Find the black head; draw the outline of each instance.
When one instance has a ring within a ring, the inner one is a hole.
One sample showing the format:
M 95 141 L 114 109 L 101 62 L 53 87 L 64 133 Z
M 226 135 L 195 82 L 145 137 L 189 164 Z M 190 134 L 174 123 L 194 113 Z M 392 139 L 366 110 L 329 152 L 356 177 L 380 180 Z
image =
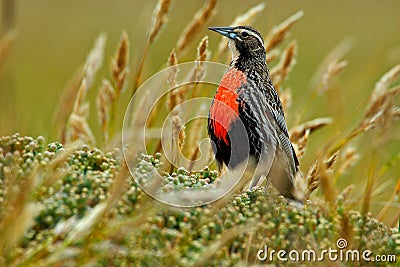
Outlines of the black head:
M 229 46 L 232 53 L 232 58 L 235 62 L 238 58 L 242 58 L 263 57 L 265 60 L 265 52 L 264 43 L 262 38 L 259 32 L 255 29 L 249 26 L 237 26 L 235 27 L 209 27 L 209 29 L 214 31 L 228 38 L 229 40 Z

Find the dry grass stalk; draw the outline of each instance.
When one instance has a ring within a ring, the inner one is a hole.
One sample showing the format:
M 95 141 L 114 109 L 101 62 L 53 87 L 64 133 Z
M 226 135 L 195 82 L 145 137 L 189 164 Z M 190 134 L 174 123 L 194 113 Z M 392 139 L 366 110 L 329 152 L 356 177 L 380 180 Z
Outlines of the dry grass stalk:
M 302 158 L 304 156 L 306 149 L 306 144 L 307 144 L 310 132 L 310 129 L 306 129 L 306 130 L 302 136 L 294 143 L 294 141 L 292 144 L 298 158 Z
M 180 104 L 182 99 L 181 100 L 179 91 L 182 89 L 180 88 L 174 88 L 169 91 L 169 97 L 167 103 L 168 107 L 170 111 L 174 110 L 174 108 Z M 177 108 L 174 112 L 175 115 L 179 113 L 179 112 Z
M 205 73 L 204 63 L 208 58 L 208 36 L 204 36 L 199 43 L 197 47 L 196 59 L 195 61 L 196 65 L 194 69 L 192 71 L 190 75 L 190 81 L 194 83 L 185 85 L 179 90 L 181 100 L 185 98 L 187 93 L 191 92 L 191 96 L 188 97 L 192 98 L 196 98 L 198 95 L 201 85 L 199 86 L 198 82 L 202 80 L 206 72 Z
M 328 171 L 331 171 L 333 169 L 335 162 L 336 164 L 338 153 L 335 153 L 326 160 L 324 162 Z
M 389 128 L 393 121 L 397 120 L 399 115 L 398 112 L 398 107 L 394 103 L 395 98 L 400 94 L 400 86 L 395 87 L 388 90 L 384 90 L 397 78 L 399 74 L 398 65 L 393 68 L 380 79 L 370 97 L 370 103 L 362 120 L 352 131 L 351 133 L 337 143 L 330 151 L 331 154 L 335 152 L 341 148 L 351 140 L 362 133 L 379 127 L 380 132 L 384 132 Z
M 195 266 L 210 266 L 209 262 L 212 258 L 216 257 L 215 253 L 220 250 L 225 246 L 229 246 L 230 241 L 231 242 L 237 237 L 242 234 L 246 233 L 250 233 L 255 230 L 255 226 L 252 224 L 248 223 L 248 224 L 237 226 L 232 227 L 232 228 L 225 231 L 223 235 L 219 235 L 219 239 L 210 244 L 207 250 L 203 250 L 205 251 L 198 257 L 196 262 L 192 265 Z
M 87 85 L 86 79 L 83 79 L 82 81 L 76 97 L 72 111 L 72 113 L 80 116 L 84 116 L 88 115 L 88 109 L 89 107 L 87 102 L 85 102 L 88 88 Z
M 340 228 L 339 235 L 340 237 L 345 239 L 349 244 L 353 244 L 354 232 L 353 226 L 350 220 L 349 215 L 347 212 L 342 212 L 340 218 L 339 216 L 340 224 Z
M 196 13 L 192 21 L 186 26 L 181 35 L 176 45 L 178 54 L 182 54 L 195 39 L 199 32 L 210 19 L 214 14 L 215 8 L 217 1 L 215 0 L 207 0 L 203 8 Z
M 298 12 L 294 14 L 288 18 L 283 22 L 277 26 L 273 27 L 266 38 L 265 45 L 266 50 L 267 52 L 273 49 L 274 48 L 284 40 L 287 36 L 289 31 L 294 24 L 303 16 L 304 12 L 302 11 L 298 11 Z
M 86 81 L 86 85 L 88 89 L 92 86 L 95 79 L 95 75 L 102 65 L 103 61 L 105 47 L 106 41 L 106 36 L 105 34 L 101 34 L 96 40 L 93 48 L 90 52 L 83 68 L 83 77 Z
M 396 65 L 382 76 L 380 80 L 376 83 L 374 90 L 371 96 L 372 100 L 376 100 L 379 96 L 383 95 L 390 85 L 398 79 L 400 78 L 400 65 Z
M 194 81 L 199 81 L 203 78 L 205 74 L 204 63 L 208 58 L 208 36 L 204 36 L 206 37 L 203 37 L 199 44 L 197 48 L 196 63 L 196 67 L 194 77 Z
M 293 143 L 297 143 L 298 140 L 303 136 L 304 136 L 307 130 L 310 130 L 310 134 L 311 133 L 331 123 L 333 119 L 329 118 L 319 118 L 306 122 L 291 129 L 290 134 L 290 138 Z
M 127 233 L 131 232 L 133 229 L 137 229 L 142 226 L 147 222 L 149 218 L 153 216 L 165 208 L 165 206 L 156 205 L 152 198 L 147 197 L 143 197 L 139 202 L 138 207 L 140 204 L 140 212 L 136 213 L 134 216 L 127 218 L 123 220 L 117 219 L 112 220 L 107 226 L 107 236 L 112 240 L 122 240 L 126 238 Z
M 189 80 L 192 82 L 175 89 L 170 92 L 174 93 L 169 95 L 173 97 L 169 102 L 169 106 L 170 110 L 181 103 L 187 98 L 196 98 L 202 86 L 197 83 L 202 80 L 205 74 L 204 62 L 208 59 L 209 52 L 208 51 L 208 36 L 204 36 L 199 43 L 197 47 L 196 59 L 195 62 L 196 64 L 192 71 L 191 71 Z M 184 117 L 190 113 L 191 106 L 181 113 Z
M 103 143 L 104 145 L 108 144 L 109 138 L 109 132 L 108 132 L 110 120 L 110 115 L 116 95 L 115 91 L 113 87 L 109 81 L 103 78 L 102 84 L 97 95 L 97 105 L 98 121 L 102 131 L 103 137 Z
M 400 178 L 398 178 L 398 180 L 394 190 L 388 201 L 387 201 L 385 206 L 383 208 L 379 213 L 377 217 L 378 220 L 383 220 L 388 214 L 389 209 L 391 205 L 395 200 L 396 197 L 399 197 L 400 193 Z M 400 211 L 398 211 L 397 218 L 400 214 Z
M 172 50 L 168 58 L 168 63 L 167 63 L 170 68 L 169 73 L 168 71 L 167 81 L 170 87 L 172 87 L 172 88 L 176 86 L 176 81 L 177 75 L 179 70 L 177 66 L 178 63 L 177 56 L 174 50 Z
M 310 84 L 311 88 L 319 88 L 321 79 L 328 68 L 328 65 L 332 63 L 333 62 L 340 62 L 342 59 L 349 51 L 352 47 L 354 42 L 353 39 L 347 38 L 345 39 L 344 39 L 338 44 L 329 52 L 321 63 L 318 67 L 317 70 L 312 77 L 310 81 Z
M 400 151 L 398 151 L 396 155 L 395 155 L 386 163 L 382 166 L 381 167 L 378 172 L 377 176 L 379 177 L 383 176 L 383 175 L 400 161 Z
M 86 95 L 87 91 L 87 86 L 86 79 L 83 79 L 75 101 L 73 109 L 71 114 L 68 120 L 67 129 L 67 135 L 66 135 L 68 143 L 78 140 L 85 142 L 89 142 L 90 144 L 94 144 L 95 140 L 89 125 L 87 121 L 87 118 L 89 114 L 89 104 L 85 102 Z
M 3 196 L 3 200 L 1 210 L 3 216 L 3 210 L 5 216 L 0 218 L 0 238 L 1 242 L 0 249 L 0 257 L 4 259 L 14 253 L 15 247 L 21 240 L 29 228 L 33 225 L 35 218 L 40 211 L 41 206 L 32 200 L 33 194 L 37 200 L 42 189 L 46 190 L 50 185 L 61 178 L 64 172 L 58 170 L 63 168 L 65 163 L 73 152 L 79 147 L 76 143 L 60 152 L 47 166 L 35 164 L 32 170 L 27 176 L 22 179 L 18 179 L 17 168 L 12 168 L 8 171 L 4 170 L 4 180 L 9 186 L 9 190 L 7 190 Z
M 131 117 L 130 124 L 132 128 L 132 132 L 138 131 L 136 130 L 139 129 L 143 129 L 143 127 L 146 127 L 146 123 L 148 123 L 147 118 L 146 116 L 140 116 L 140 111 L 145 110 L 147 110 L 149 106 L 153 104 L 154 103 L 150 103 L 149 98 L 149 96 L 151 92 L 147 90 L 143 95 L 142 99 L 141 100 L 138 105 L 138 108 L 135 109 L 135 113 L 131 115 Z
M 104 203 L 97 204 L 93 209 L 89 211 L 87 215 L 79 220 L 78 222 L 70 232 L 67 237 L 66 240 L 67 243 L 71 242 L 75 242 L 83 240 L 86 237 L 93 231 L 95 227 L 94 226 L 98 223 L 103 219 L 104 219 L 105 212 L 107 211 L 107 207 L 106 203 L 102 202 Z
M 371 194 L 371 196 L 382 196 L 388 193 L 388 192 L 393 190 L 393 181 L 389 180 L 387 180 L 385 181 L 380 183 L 375 186 Z M 378 175 L 379 172 L 376 172 L 377 173 L 374 176 L 376 180 L 379 176 Z
M 367 179 L 367 184 L 365 189 L 363 201 L 362 206 L 362 212 L 363 214 L 367 214 L 369 212 L 370 208 L 371 201 L 374 182 L 374 175 L 370 172 Z M 373 166 L 370 166 L 370 170 L 374 168 Z M 374 164 L 375 163 L 371 164 L 374 165 Z
M 274 83 L 275 88 L 279 93 L 281 85 L 286 78 L 289 73 L 294 65 L 296 60 L 297 50 L 297 42 L 295 41 L 291 41 L 287 46 L 283 52 L 281 56 L 280 63 L 275 67 L 271 70 L 270 75 L 271 79 Z
M 399 120 L 400 118 L 400 107 L 392 107 L 392 109 L 391 113 L 393 117 L 394 120 Z
M 179 116 L 176 115 L 172 117 L 172 118 L 173 138 L 176 140 L 178 145 L 179 149 L 182 149 L 183 146 L 185 141 L 186 136 L 185 131 L 185 127 L 186 126 L 182 125 L 182 122 Z
M 388 225 L 393 228 L 397 227 L 397 228 L 399 227 L 400 213 L 398 210 L 397 213 L 393 216 L 391 217 L 392 219 L 389 223 Z
M 172 89 L 169 92 L 169 97 L 167 101 L 167 104 L 170 111 L 171 111 L 181 102 L 180 99 L 180 94 L 177 92 L 181 89 L 175 88 L 176 84 L 176 80 L 178 71 L 177 63 L 178 64 L 176 53 L 173 50 L 170 55 L 168 59 L 168 65 L 170 69 L 168 73 L 167 81 L 169 85 Z
M 171 162 L 169 162 L 170 166 L 170 172 L 172 172 L 174 168 L 178 166 L 178 159 L 182 149 L 183 148 L 186 135 L 185 134 L 184 125 L 182 125 L 182 122 L 178 114 L 176 114 L 172 116 L 171 123 L 172 133 L 171 148 L 171 152 L 173 156 L 171 160 Z M 161 141 L 161 139 L 159 143 L 160 145 Z
M 32 225 L 36 216 L 40 210 L 40 206 L 31 200 L 31 196 L 34 194 L 39 194 L 43 187 L 47 189 L 49 186 L 61 178 L 64 172 L 58 170 L 64 166 L 64 165 L 74 151 L 78 148 L 78 144 L 74 143 L 61 152 L 47 165 L 43 167 L 37 164 L 26 178 L 19 181 L 16 178 L 17 173 L 12 172 L 6 172 L 5 180 L 12 185 L 9 193 L 4 195 L 6 206 L 1 208 L 6 208 L 5 217 L 1 218 L 2 229 L 7 229 L 7 231 L 0 230 L 0 238 L 4 243 L 0 247 L 0 257 L 3 256 L 11 251 L 15 250 L 15 246 L 21 239 Z
M 204 120 L 200 117 L 205 111 L 207 107 L 205 105 L 201 105 L 198 110 L 198 115 L 194 121 L 193 124 L 190 129 L 191 134 L 188 137 L 188 145 L 187 147 L 189 151 L 188 155 L 189 154 L 188 158 L 189 158 L 191 163 L 189 167 L 188 168 L 189 171 L 193 169 L 195 161 L 200 151 L 199 142 L 200 144 L 201 136 L 201 130 L 204 124 Z
M 338 201 L 340 200 L 343 204 L 347 204 L 345 203 L 351 201 L 351 194 L 354 188 L 354 185 L 347 185 L 338 196 Z
M 323 192 L 323 194 L 326 200 L 332 205 L 333 205 L 336 199 L 336 195 L 335 190 L 332 183 L 333 180 L 330 174 L 326 165 L 327 164 L 321 164 L 318 171 L 319 173 L 318 177 L 319 183 L 320 186 Z
M 329 203 L 333 203 L 335 192 L 332 184 L 333 180 L 331 176 L 331 171 L 337 158 L 337 154 L 335 154 L 329 158 L 324 160 L 320 157 L 315 161 L 309 169 L 306 177 L 307 185 L 307 189 L 306 198 L 309 198 L 312 192 L 316 190 L 323 182 L 324 184 L 323 191 L 329 194 L 325 196 Z M 322 183 L 321 179 L 325 179 Z M 323 164 L 320 164 L 322 160 Z
M 292 103 L 292 96 L 291 89 L 289 88 L 284 89 L 286 90 L 281 90 L 279 95 L 282 103 L 283 108 L 286 112 L 289 109 Z
M 300 171 L 298 171 L 295 176 L 294 179 L 294 195 L 298 200 L 302 201 L 306 200 L 307 195 L 308 185 L 306 177 L 303 176 Z
M 289 73 L 296 62 L 297 50 L 297 43 L 294 39 L 294 41 L 290 42 L 286 48 L 285 49 L 281 58 L 281 72 L 283 77 L 286 77 L 288 73 Z
M 9 186 L 3 197 L 4 198 L 1 209 L 4 216 L 0 217 L 0 257 L 3 261 L 15 248 L 15 246 L 21 239 L 25 233 L 34 222 L 34 218 L 39 210 L 39 207 L 33 203 L 29 201 L 34 187 L 34 179 L 25 179 L 21 181 L 18 177 L 16 169 L 12 168 L 4 171 L 4 180 Z
M 93 82 L 96 73 L 101 66 L 102 65 L 105 46 L 106 37 L 103 33 L 97 39 L 94 46 L 90 52 L 82 69 L 76 74 L 75 74 L 70 83 L 64 90 L 64 93 L 60 99 L 58 107 L 53 120 L 55 125 L 58 125 L 59 130 L 60 134 L 60 139 L 63 144 L 67 141 L 67 125 L 69 117 L 75 104 L 78 92 L 82 85 L 83 79 L 85 79 L 86 86 L 88 89 Z
M 197 48 L 197 53 L 196 60 L 199 61 L 206 61 L 208 57 L 208 36 L 204 36 L 201 40 Z
M 125 31 L 121 35 L 120 40 L 113 59 L 111 61 L 111 70 L 112 78 L 114 86 L 109 87 L 104 89 L 114 89 L 114 94 L 110 100 L 112 100 L 111 105 L 112 106 L 108 109 L 109 115 L 108 117 L 109 121 L 105 129 L 109 132 L 105 135 L 103 133 L 103 137 L 107 136 L 107 138 L 103 138 L 104 144 L 106 147 L 109 138 L 113 137 L 114 133 L 115 123 L 115 117 L 117 113 L 119 99 L 124 90 L 125 89 L 129 72 L 129 68 L 128 64 L 129 58 L 129 40 Z M 108 96 L 103 96 L 105 98 L 112 95 L 108 93 Z M 101 93 L 99 90 L 99 94 Z
M 126 32 L 124 31 L 121 35 L 119 44 L 114 57 L 111 62 L 111 71 L 113 80 L 115 84 L 115 88 L 117 91 L 117 95 L 122 94 L 126 84 L 127 78 L 129 71 L 128 60 L 129 62 L 129 40 Z
M 395 97 L 400 94 L 400 86 L 396 86 L 398 87 L 393 88 L 378 95 L 373 96 L 371 100 L 372 100 L 367 110 L 363 120 L 360 124 L 359 130 L 363 131 L 367 131 L 376 127 L 376 126 L 380 126 L 380 130 L 384 131 L 388 128 L 395 118 L 391 112 L 396 110 L 392 108 L 395 108 L 394 101 Z
M 107 211 L 110 211 L 117 203 L 121 195 L 126 191 L 127 187 L 127 179 L 129 179 L 130 175 L 126 162 L 123 162 L 122 166 L 121 166 L 119 171 L 118 174 L 114 175 L 114 177 L 112 185 L 111 185 L 109 197 L 107 199 Z
M 357 162 L 360 157 L 355 148 L 351 147 L 349 148 L 347 148 L 342 155 L 342 162 L 338 171 L 339 176 L 340 175 L 344 174 L 347 170 Z
M 208 59 L 209 52 L 208 51 L 208 36 L 204 36 L 198 44 L 195 63 L 196 63 L 195 68 L 191 71 L 189 80 L 193 82 L 179 87 L 180 88 L 173 88 L 170 92 L 170 96 L 167 102 L 169 109 L 172 110 L 178 105 L 182 103 L 186 98 L 196 98 L 201 87 L 197 82 L 202 80 L 205 74 L 204 62 Z M 171 69 L 171 73 L 167 76 L 174 76 L 175 69 Z M 171 60 L 176 58 L 175 54 L 171 59 L 171 53 L 169 61 L 169 65 Z M 189 114 L 189 110 L 188 109 L 182 113 Z M 175 111 L 175 115 L 179 114 L 179 110 Z M 191 97 L 187 94 L 191 92 Z
M 159 0 L 153 14 L 152 19 L 152 25 L 150 29 L 148 37 L 148 42 L 150 46 L 154 41 L 158 35 L 163 25 L 165 25 L 167 21 L 168 15 L 172 1 L 170 0 Z
M 174 50 L 170 53 L 170 55 L 168 59 L 168 67 L 170 67 L 167 77 L 167 81 L 169 85 L 172 89 L 170 89 L 169 94 L 169 96 L 167 100 L 167 105 L 170 111 L 172 111 L 177 105 L 181 103 L 181 97 L 180 99 L 181 94 L 178 92 L 182 89 L 180 88 L 175 88 L 177 75 L 179 70 L 177 66 L 178 63 L 177 56 Z
M 149 31 L 148 38 L 142 57 L 140 61 L 135 80 L 135 83 L 132 89 L 132 95 L 134 94 L 138 87 L 141 81 L 141 77 L 144 64 L 146 58 L 150 47 L 152 43 L 153 43 L 160 32 L 162 28 L 167 22 L 168 15 L 172 0 L 159 0 L 153 14 L 152 19 L 152 25 Z
M 309 170 L 306 177 L 307 183 L 307 193 L 306 198 L 309 198 L 310 194 L 317 189 L 319 185 L 319 181 L 318 177 L 319 169 L 320 164 L 318 160 L 316 160 L 309 169 Z
M 9 54 L 12 46 L 12 44 L 16 36 L 16 32 L 12 30 L 4 34 L 4 35 L 0 41 L 0 66 L 1 68 L 5 61 L 5 60 Z
M 322 77 L 318 87 L 317 86 L 317 90 L 320 95 L 326 92 L 330 87 L 332 83 L 338 76 L 341 73 L 345 66 L 347 66 L 347 62 L 343 60 L 344 61 L 339 61 L 335 60 L 328 65 L 326 70 Z
M 73 113 L 70 117 L 68 123 L 67 137 L 66 142 L 69 143 L 75 141 L 80 140 L 83 142 L 90 144 L 95 144 L 95 138 L 85 117 L 80 116 Z
M 253 7 L 252 7 L 242 14 L 237 16 L 233 21 L 231 25 L 233 26 L 246 25 L 251 25 L 258 15 L 263 11 L 265 7 L 265 3 L 261 3 L 257 5 Z
M 79 70 L 74 76 L 68 84 L 63 90 L 63 94 L 59 101 L 58 108 L 54 115 L 53 120 L 53 124 L 58 125 L 59 137 L 61 143 L 66 143 L 66 134 L 67 122 L 70 115 L 72 111 L 73 105 L 82 82 L 82 74 Z
M 234 26 L 245 25 L 251 25 L 256 17 L 263 11 L 265 7 L 265 3 L 261 3 L 249 9 L 244 13 L 236 17 L 230 25 Z M 222 37 L 217 49 L 216 57 L 218 57 L 227 51 L 228 47 L 226 38 Z

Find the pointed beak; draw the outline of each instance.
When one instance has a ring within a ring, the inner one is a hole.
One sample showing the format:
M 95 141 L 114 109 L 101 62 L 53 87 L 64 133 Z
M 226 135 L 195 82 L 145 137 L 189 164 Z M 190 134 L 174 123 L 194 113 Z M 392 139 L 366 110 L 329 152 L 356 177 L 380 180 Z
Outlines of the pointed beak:
M 228 38 L 233 39 L 237 37 L 237 35 L 234 31 L 234 27 L 209 27 L 208 29 L 216 32 Z

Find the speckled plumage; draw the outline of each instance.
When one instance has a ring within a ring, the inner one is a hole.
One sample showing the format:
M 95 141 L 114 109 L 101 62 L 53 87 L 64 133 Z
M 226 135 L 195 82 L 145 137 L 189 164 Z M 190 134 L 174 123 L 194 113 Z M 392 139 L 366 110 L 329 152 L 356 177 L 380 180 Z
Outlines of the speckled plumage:
M 269 76 L 269 72 L 266 62 L 266 53 L 261 36 L 254 28 L 247 26 L 237 26 L 239 27 L 209 28 L 229 38 L 229 46 L 232 53 L 230 68 L 223 78 L 217 91 L 210 109 L 208 128 L 209 135 L 213 143 L 213 148 L 217 161 L 220 166 L 224 164 L 230 169 L 234 169 L 238 164 L 250 157 L 254 157 L 259 164 L 252 181 L 250 187 L 254 187 L 263 175 L 268 178 L 283 196 L 293 199 L 293 178 L 298 169 L 299 163 L 289 138 L 288 131 L 281 102 Z

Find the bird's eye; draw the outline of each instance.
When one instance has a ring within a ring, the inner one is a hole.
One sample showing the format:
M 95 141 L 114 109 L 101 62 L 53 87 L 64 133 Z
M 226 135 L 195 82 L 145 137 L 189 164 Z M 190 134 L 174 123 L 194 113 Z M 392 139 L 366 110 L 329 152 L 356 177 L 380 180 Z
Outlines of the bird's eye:
M 249 34 L 248 33 L 244 31 L 244 32 L 241 33 L 241 36 L 245 38 L 249 36 Z

